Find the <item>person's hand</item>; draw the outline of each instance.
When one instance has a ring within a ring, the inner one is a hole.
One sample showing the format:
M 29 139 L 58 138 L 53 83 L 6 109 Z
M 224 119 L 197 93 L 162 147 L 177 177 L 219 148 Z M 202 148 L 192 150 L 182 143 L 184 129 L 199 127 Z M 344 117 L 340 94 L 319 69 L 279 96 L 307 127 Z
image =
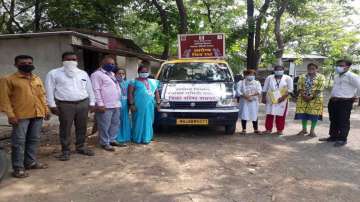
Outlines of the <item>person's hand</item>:
M 48 121 L 49 119 L 50 121 L 51 116 L 50 112 L 49 114 L 48 112 L 46 115 L 45 113 L 44 120 Z
M 133 113 L 136 112 L 136 108 L 135 105 L 131 105 L 130 107 L 130 111 Z
M 106 110 L 107 109 L 103 106 L 97 106 L 96 111 L 100 113 L 104 113 Z
M 51 113 L 58 116 L 60 113 L 59 109 L 56 107 L 50 107 L 50 109 Z
M 283 96 L 278 99 L 278 103 L 280 103 L 287 99 L 287 96 L 289 95 L 285 95 Z
M 9 117 L 8 119 L 8 123 L 12 125 L 17 125 L 18 123 L 18 119 L 15 117 Z
M 94 106 L 89 106 L 89 109 L 90 113 L 94 113 L 96 110 Z
M 156 107 L 157 111 L 160 112 L 160 108 L 161 110 L 160 105 L 161 104 L 157 104 Z
M 303 97 L 304 101 L 308 102 L 309 101 L 312 99 L 312 96 L 308 96 L 304 95 Z
M 265 104 L 266 104 L 266 96 L 262 96 L 262 103 Z

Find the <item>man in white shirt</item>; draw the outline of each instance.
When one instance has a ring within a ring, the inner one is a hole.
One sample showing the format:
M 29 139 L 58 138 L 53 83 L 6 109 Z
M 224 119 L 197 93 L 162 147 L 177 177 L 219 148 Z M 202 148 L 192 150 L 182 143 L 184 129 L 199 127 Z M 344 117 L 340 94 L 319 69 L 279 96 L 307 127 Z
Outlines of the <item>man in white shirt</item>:
M 71 128 L 74 121 L 75 126 L 76 140 L 75 144 L 77 152 L 84 155 L 93 156 L 94 152 L 87 148 L 85 144 L 87 129 L 87 122 L 89 109 L 92 111 L 95 104 L 95 98 L 90 79 L 87 73 L 77 67 L 77 55 L 73 52 L 65 52 L 62 56 L 63 66 L 50 71 L 47 75 L 45 85 L 46 89 L 48 106 L 53 114 L 58 115 L 60 124 L 59 130 L 61 146 L 62 146 L 62 153 L 59 157 L 59 160 L 66 161 L 70 159 Z
M 356 99 L 357 93 L 360 89 L 360 77 L 350 71 L 349 71 L 352 64 L 349 60 L 344 59 L 336 61 L 336 72 L 337 74 L 334 79 L 334 82 L 330 100 L 328 104 L 328 109 L 330 121 L 330 128 L 329 133 L 330 137 L 318 139 L 321 141 L 335 142 L 334 146 L 338 147 L 343 146 L 347 143 L 347 138 L 350 128 L 350 117 L 353 103 Z

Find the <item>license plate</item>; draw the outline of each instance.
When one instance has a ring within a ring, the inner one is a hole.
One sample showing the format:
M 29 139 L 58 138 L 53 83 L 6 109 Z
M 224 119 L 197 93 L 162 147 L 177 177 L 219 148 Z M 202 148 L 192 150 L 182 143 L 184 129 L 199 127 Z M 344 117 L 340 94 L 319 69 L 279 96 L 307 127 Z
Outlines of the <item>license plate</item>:
M 176 122 L 177 125 L 208 125 L 208 119 L 177 119 Z

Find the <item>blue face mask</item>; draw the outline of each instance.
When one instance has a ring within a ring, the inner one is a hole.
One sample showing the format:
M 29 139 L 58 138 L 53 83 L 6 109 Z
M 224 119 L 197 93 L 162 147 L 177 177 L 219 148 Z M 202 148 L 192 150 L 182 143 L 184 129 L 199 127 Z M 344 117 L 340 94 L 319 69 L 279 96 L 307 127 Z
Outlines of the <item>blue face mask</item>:
M 116 68 L 117 67 L 113 64 L 106 64 L 101 67 L 105 70 L 105 71 L 110 72 L 114 71 Z
M 246 76 L 246 78 L 245 76 L 246 80 L 251 81 L 255 80 L 255 76 Z
M 142 78 L 148 78 L 149 77 L 149 73 L 147 72 L 143 73 L 139 73 L 139 77 Z
M 284 72 L 283 70 L 277 70 L 275 71 L 274 72 L 275 76 L 281 76 L 285 73 Z
M 344 72 L 345 71 L 344 67 L 338 66 L 337 65 L 336 69 L 335 69 L 338 74 L 340 74 Z

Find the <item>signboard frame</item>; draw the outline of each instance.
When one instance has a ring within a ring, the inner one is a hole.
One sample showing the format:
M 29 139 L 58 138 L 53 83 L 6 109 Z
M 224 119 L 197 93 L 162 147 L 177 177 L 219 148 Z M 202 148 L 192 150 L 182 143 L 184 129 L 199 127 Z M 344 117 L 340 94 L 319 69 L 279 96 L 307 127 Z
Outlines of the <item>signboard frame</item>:
M 213 59 L 226 58 L 225 35 L 225 33 L 208 33 L 204 34 L 178 34 L 178 58 L 181 59 Z M 222 47 L 223 45 L 222 57 L 215 57 L 217 56 L 209 57 L 182 57 L 181 37 L 184 36 L 208 36 L 211 35 L 222 35 L 222 40 L 223 42 Z

